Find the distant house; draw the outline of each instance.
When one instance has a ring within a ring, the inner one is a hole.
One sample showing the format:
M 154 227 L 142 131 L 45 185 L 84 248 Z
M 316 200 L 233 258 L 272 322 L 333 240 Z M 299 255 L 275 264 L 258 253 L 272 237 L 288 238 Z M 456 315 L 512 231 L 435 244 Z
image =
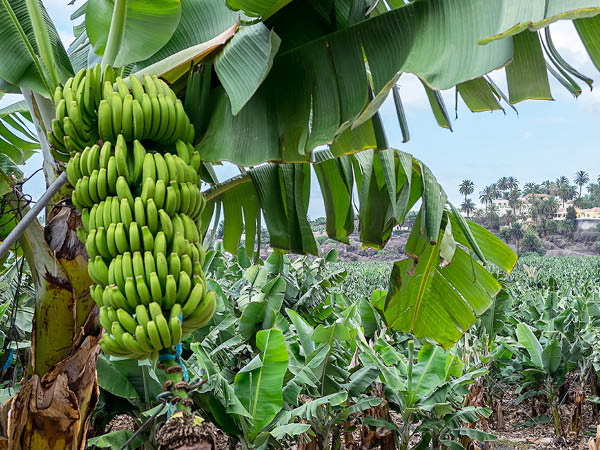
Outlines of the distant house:
M 600 220 L 600 207 L 594 207 L 596 208 L 582 209 L 576 209 L 576 215 L 578 219 L 596 219 Z
M 509 201 L 506 199 L 500 198 L 492 200 L 492 204 L 497 208 L 498 214 L 500 217 L 505 215 L 507 212 L 511 211 L 511 207 L 509 205 Z

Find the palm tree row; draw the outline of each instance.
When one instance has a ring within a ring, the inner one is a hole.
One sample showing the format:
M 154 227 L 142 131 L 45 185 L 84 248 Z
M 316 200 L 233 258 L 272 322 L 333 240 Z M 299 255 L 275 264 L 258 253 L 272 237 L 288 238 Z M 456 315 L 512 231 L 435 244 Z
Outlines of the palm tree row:
M 560 199 L 563 209 L 568 201 L 573 200 L 578 207 L 591 207 L 600 206 L 600 175 L 596 183 L 590 183 L 590 177 L 587 171 L 580 170 L 575 175 L 573 185 L 567 176 L 560 176 L 555 181 L 547 180 L 540 183 L 530 182 L 524 183 L 522 191 L 519 186 L 519 181 L 514 177 L 502 177 L 496 182 L 484 187 L 479 193 L 479 200 L 485 207 L 485 215 L 489 214 L 490 207 L 496 199 L 507 199 L 513 214 L 519 213 L 523 205 L 522 196 L 531 196 L 537 194 L 545 194 Z M 461 206 L 463 212 L 470 216 L 475 210 L 474 202 L 469 197 L 475 190 L 474 182 L 468 178 L 459 183 L 459 193 L 465 197 Z M 554 202 L 550 201 L 545 207 L 536 205 L 535 210 L 532 214 L 547 215 L 546 211 L 554 209 Z M 583 187 L 587 185 L 588 194 L 583 197 Z M 532 199 L 532 208 L 534 203 Z

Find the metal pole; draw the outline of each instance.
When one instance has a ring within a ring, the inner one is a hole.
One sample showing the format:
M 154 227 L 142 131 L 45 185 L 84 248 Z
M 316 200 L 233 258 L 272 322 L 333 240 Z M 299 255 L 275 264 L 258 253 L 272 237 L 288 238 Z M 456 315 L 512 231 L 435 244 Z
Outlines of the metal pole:
M 63 172 L 50 186 L 47 191 L 43 194 L 37 202 L 28 212 L 9 234 L 5 240 L 0 245 L 0 260 L 7 253 L 12 246 L 21 236 L 42 210 L 50 201 L 59 190 L 67 181 L 66 172 Z

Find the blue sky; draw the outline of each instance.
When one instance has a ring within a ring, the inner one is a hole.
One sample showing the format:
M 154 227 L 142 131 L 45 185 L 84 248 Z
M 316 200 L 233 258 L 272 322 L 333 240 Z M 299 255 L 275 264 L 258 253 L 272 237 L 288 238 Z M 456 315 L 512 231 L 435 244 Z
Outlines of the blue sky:
M 474 181 L 476 188 L 473 200 L 477 202 L 476 193 L 486 185 L 503 176 L 514 176 L 523 184 L 529 181 L 539 182 L 565 175 L 572 180 L 576 171 L 585 169 L 594 181 L 600 173 L 600 167 L 597 148 L 600 136 L 598 121 L 600 109 L 600 73 L 590 62 L 572 25 L 568 21 L 552 25 L 553 39 L 563 57 L 579 70 L 595 79 L 596 89 L 591 92 L 586 86 L 582 95 L 576 100 L 565 90 L 551 79 L 554 101 L 528 101 L 516 105 L 520 115 L 506 107 L 506 115 L 501 112 L 472 114 L 459 99 L 458 119 L 453 121 L 453 132 L 438 127 L 426 99 L 424 91 L 417 79 L 411 75 L 403 75 L 399 83 L 412 139 L 403 145 L 393 103 L 389 98 L 381 109 L 389 144 L 414 155 L 429 166 L 447 192 L 451 201 L 458 205 L 462 200 L 457 188 L 461 180 L 468 178 Z M 67 44 L 73 38 L 69 16 L 82 1 L 78 0 L 74 6 L 65 7 L 65 0 L 43 0 L 64 40 Z M 314 178 L 309 215 L 314 218 L 324 214 L 316 180 Z M 38 175 L 26 184 L 26 190 L 37 198 L 43 190 L 43 178 Z M 41 167 L 41 157 L 35 156 L 28 162 L 25 172 L 29 174 Z M 454 118 L 454 92 L 444 92 L 447 107 Z M 222 167 L 218 172 L 223 178 L 237 173 L 233 167 Z M 491 75 L 498 84 L 505 87 L 503 69 Z M 6 96 L 2 104 L 14 101 L 13 96 Z

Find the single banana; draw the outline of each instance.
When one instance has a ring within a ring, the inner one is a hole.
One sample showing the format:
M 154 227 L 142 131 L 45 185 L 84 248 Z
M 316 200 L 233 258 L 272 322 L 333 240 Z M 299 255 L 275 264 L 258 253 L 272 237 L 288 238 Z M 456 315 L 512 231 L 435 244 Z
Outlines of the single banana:
M 175 125 L 174 130 L 169 140 L 171 143 L 179 139 L 185 139 L 188 134 L 190 122 L 188 117 L 185 111 L 181 100 L 177 99 L 175 103 Z
M 182 308 L 183 319 L 185 319 L 191 315 L 195 311 L 202 300 L 204 296 L 205 292 L 204 285 L 201 283 L 197 283 L 193 288 L 189 294 L 185 303 Z M 181 303 L 179 296 L 178 297 L 178 303 Z
M 116 225 L 115 223 L 111 223 L 106 231 L 106 239 L 109 252 L 114 262 L 114 258 L 117 256 L 118 252 L 115 235 Z
M 86 252 L 90 261 L 92 261 L 95 257 L 99 255 L 98 249 L 96 247 L 95 242 L 95 238 L 96 230 L 91 228 L 86 239 L 85 246 Z
M 137 323 L 145 329 L 146 329 L 147 325 L 147 324 L 150 320 L 150 318 L 147 307 L 145 305 L 139 304 L 138 303 L 135 310 Z
M 157 254 L 162 252 L 165 256 L 167 252 L 167 241 L 166 236 L 163 231 L 159 231 L 155 236 L 154 241 L 154 251 L 155 261 L 157 258 Z
M 110 288 L 112 289 L 112 294 L 113 302 L 119 307 L 129 312 L 135 310 L 136 304 L 130 303 L 127 297 L 123 295 L 121 291 L 118 286 L 114 285 Z
M 132 352 L 135 358 L 140 360 L 149 358 L 151 352 L 145 352 L 129 332 L 125 332 L 122 336 L 123 345 Z
M 148 138 L 156 139 L 160 129 L 161 125 L 161 110 L 160 103 L 158 97 L 154 96 L 150 96 L 150 100 L 152 109 L 152 121 Z
M 159 314 L 154 321 L 160 335 L 161 340 L 163 344 L 164 348 L 168 348 L 172 346 L 172 341 L 170 331 L 168 324 L 163 314 Z
M 110 212 L 111 222 L 113 222 L 117 224 L 121 222 L 120 207 L 120 202 L 118 198 L 119 197 L 111 197 L 106 199 L 108 205 L 108 201 L 110 200 Z
M 143 275 L 137 275 L 136 278 L 136 287 L 138 295 L 142 304 L 147 305 L 149 304 L 152 298 L 149 290 L 147 284 L 146 286 L 145 280 Z
M 136 283 L 133 277 L 127 277 L 125 280 L 125 296 L 129 305 L 138 305 L 140 302 L 139 296 L 136 287 Z
M 161 305 L 163 301 L 163 295 L 160 283 L 158 276 L 156 272 L 150 272 L 149 283 L 151 296 L 153 301 Z M 149 256 L 152 257 L 151 252 L 147 252 L 151 255 Z
M 83 208 L 79 211 L 81 211 L 81 218 L 82 224 L 87 232 L 89 233 L 90 230 L 89 225 L 89 211 L 91 211 L 87 208 Z M 73 193 L 74 195 L 74 190 Z
M 81 176 L 82 176 L 79 168 L 81 153 L 76 153 L 68 162 L 66 171 L 67 173 L 67 178 L 70 184 L 74 187 Z
M 94 204 L 90 210 L 89 211 L 89 224 L 90 230 L 96 229 L 97 228 L 96 221 L 95 216 L 96 218 L 96 213 L 98 206 L 98 204 Z
M 163 350 L 163 346 L 158 329 L 155 322 L 151 320 L 147 324 L 146 331 L 153 348 L 157 351 Z
M 146 251 L 143 256 L 144 270 L 145 277 L 147 285 L 151 287 L 150 279 L 150 275 L 151 273 L 156 271 L 156 267 L 154 258 L 151 251 Z
M 216 295 L 214 291 L 210 291 L 205 296 L 203 300 L 194 313 L 189 316 L 183 323 L 183 334 L 185 335 L 193 331 L 206 325 L 212 318 L 216 309 Z
M 109 102 L 111 101 L 112 97 L 115 92 L 113 88 L 113 84 L 112 82 L 107 80 L 103 82 L 102 87 L 102 99 L 106 100 Z M 119 95 L 119 99 L 121 100 L 120 97 Z
M 149 198 L 146 202 L 146 222 L 149 229 L 154 236 L 158 231 L 159 226 L 159 222 L 158 209 L 155 203 L 153 198 Z
M 156 181 L 154 191 L 154 201 L 156 204 L 156 206 L 159 210 L 163 208 L 165 204 L 166 192 L 166 186 L 165 182 L 161 179 Z
M 189 255 L 185 254 L 181 256 L 181 270 L 188 274 L 189 278 L 193 276 L 193 266 L 192 261 Z
M 93 262 L 94 267 L 94 271 L 99 281 L 96 281 L 100 284 L 104 285 L 108 284 L 108 268 L 101 255 L 97 255 Z
M 137 325 L 135 332 L 135 338 L 137 342 L 144 352 L 149 353 L 153 352 L 154 350 L 147 336 L 145 329 L 141 325 Z
M 151 232 L 148 226 L 144 226 L 142 227 L 141 228 L 141 236 L 143 249 L 144 251 L 152 253 L 152 252 L 154 248 L 154 236 Z
M 116 182 L 118 177 L 118 173 L 117 168 L 116 159 L 114 156 L 110 156 L 107 167 L 107 176 L 108 190 L 112 195 L 116 194 Z
M 133 165 L 134 167 L 132 175 L 132 183 L 137 185 L 141 181 L 141 177 L 143 173 L 143 167 L 146 155 L 146 151 L 142 145 L 138 140 L 135 140 L 133 146 Z
M 113 92 L 110 96 L 111 120 L 111 124 L 114 136 L 116 136 L 122 133 L 123 103 L 121 97 L 118 93 Z
M 157 176 L 157 180 L 164 180 L 165 185 L 169 185 L 170 181 L 168 168 L 165 160 L 163 156 L 159 153 L 155 153 L 153 154 L 155 161 Z
M 114 137 L 112 124 L 111 113 L 111 108 L 107 100 L 101 100 L 98 109 L 98 130 L 102 141 L 114 141 Z
M 169 109 L 167 101 L 163 94 L 158 95 L 158 100 L 160 112 L 160 120 L 158 129 L 154 138 L 156 140 L 160 142 L 164 140 L 169 124 Z
M 106 232 L 104 226 L 97 227 L 95 239 L 96 247 L 103 259 L 111 260 L 111 255 L 109 251 L 107 242 L 106 237 Z
M 130 225 L 133 221 L 133 215 L 131 207 L 129 202 L 127 198 L 121 198 L 123 199 L 118 199 L 120 203 L 120 212 L 121 220 L 127 229 L 129 229 Z
M 125 280 L 130 277 L 133 278 L 134 276 L 133 265 L 133 261 L 131 252 L 126 252 L 122 254 L 122 270 Z
M 183 141 L 179 139 L 175 143 L 175 148 L 177 152 L 177 155 L 187 164 L 191 163 L 190 162 L 190 153 L 188 147 Z
M 136 98 L 132 102 L 132 107 L 133 129 L 133 139 L 139 140 L 144 138 L 143 131 L 144 133 L 144 115 L 141 104 Z
M 105 168 L 101 168 L 98 172 L 97 183 L 97 193 L 100 200 L 103 200 L 107 198 L 109 194 L 108 189 L 108 184 L 107 171 Z
M 181 340 L 183 332 L 181 320 L 177 317 L 172 317 L 169 321 L 170 332 L 171 340 L 171 345 L 176 346 Z
M 114 268 L 114 272 L 115 282 L 119 289 L 121 293 L 125 293 L 125 278 L 123 274 L 122 263 L 122 255 L 118 254 L 113 260 Z
M 127 94 L 123 100 L 122 115 L 122 132 L 124 136 L 126 141 L 129 142 L 133 139 L 133 99 L 131 95 Z
M 143 77 L 143 81 L 145 92 L 151 97 L 155 97 L 157 96 L 159 91 L 157 91 L 156 87 L 152 78 L 149 74 L 144 74 Z
M 105 305 L 115 307 L 112 297 L 112 293 L 111 289 L 107 286 L 105 286 L 102 292 L 102 299 L 103 305 Z
M 115 148 L 115 156 L 117 167 L 117 171 L 118 175 L 123 177 L 128 180 L 130 175 L 129 173 L 127 159 L 128 161 L 128 151 L 126 142 L 124 137 L 121 133 L 117 137 Z
M 152 125 L 153 125 L 152 120 L 152 103 L 148 94 L 144 93 L 140 102 L 142 110 L 144 116 L 143 121 L 144 119 L 144 126 L 143 135 L 145 139 L 151 137 Z
M 162 209 L 158 210 L 161 225 L 161 229 L 164 233 L 168 243 L 172 241 L 174 234 L 173 229 L 173 225 L 171 219 L 167 213 Z
M 174 214 L 171 219 L 173 226 L 173 231 L 176 239 L 174 239 L 174 246 L 177 250 L 173 250 L 181 254 L 180 250 L 179 252 L 180 246 L 179 248 L 180 242 L 175 243 L 179 235 L 179 239 L 184 238 L 185 236 L 185 229 L 183 221 L 179 214 Z
M 99 320 L 101 325 L 105 330 L 110 331 L 112 326 L 112 322 L 109 318 L 107 310 L 107 306 L 101 306 L 99 309 Z
M 123 77 L 118 77 L 117 76 L 115 85 L 116 83 L 117 90 L 119 94 L 124 101 L 129 94 L 130 96 L 129 89 L 129 88 L 122 78 Z
M 160 304 L 159 304 L 155 302 L 151 302 L 148 306 L 148 310 L 150 314 L 151 319 L 155 321 L 158 316 L 162 314 L 162 310 Z
M 131 334 L 135 334 L 136 329 L 137 325 L 138 325 L 136 321 L 128 312 L 123 309 L 117 309 L 116 312 L 119 322 L 124 329 Z
M 89 178 L 89 185 L 88 187 L 89 191 L 89 195 L 93 202 L 96 203 L 100 201 L 100 199 L 98 193 L 97 185 L 98 179 L 98 170 L 94 169 L 91 174 Z
M 155 183 L 153 179 L 151 178 L 145 178 L 142 185 L 142 190 L 140 194 L 142 200 L 146 205 L 148 200 L 153 198 L 155 194 Z
M 177 284 L 173 275 L 167 273 L 166 277 L 165 288 L 165 294 L 163 302 L 163 307 L 166 309 L 171 309 L 175 306 L 181 306 L 176 303 L 176 298 Z
M 102 81 L 105 82 L 107 81 L 111 83 L 111 87 L 113 82 L 115 82 L 116 76 L 113 67 L 109 65 L 108 65 L 104 67 L 104 72 L 102 77 Z
M 129 230 L 129 246 L 132 252 L 140 252 L 142 249 L 141 239 L 139 227 L 137 223 L 134 221 L 130 223 Z
M 180 279 L 179 281 L 181 270 L 181 264 L 179 256 L 175 253 L 171 253 L 168 258 L 169 272 L 174 277 L 176 282 L 179 283 Z
M 116 183 L 116 189 L 118 198 L 122 201 L 124 198 L 128 201 L 130 208 L 134 208 L 134 199 L 126 179 L 122 176 L 119 176 Z
M 129 84 L 131 88 L 131 91 L 133 95 L 133 98 L 141 102 L 142 98 L 145 93 L 144 88 L 142 84 L 138 78 L 133 74 L 132 73 L 129 77 Z
M 164 207 L 165 212 L 170 216 L 174 215 L 177 209 L 177 197 L 175 191 L 172 186 L 168 186 L 166 190 L 166 195 Z
M 187 215 L 190 209 L 192 199 L 192 195 L 188 186 L 186 183 L 181 183 L 179 187 L 181 195 L 181 202 L 179 210 L 181 213 Z
M 177 295 L 176 298 L 176 302 L 182 304 L 188 300 L 192 286 L 191 277 L 185 272 L 181 271 L 179 275 Z

